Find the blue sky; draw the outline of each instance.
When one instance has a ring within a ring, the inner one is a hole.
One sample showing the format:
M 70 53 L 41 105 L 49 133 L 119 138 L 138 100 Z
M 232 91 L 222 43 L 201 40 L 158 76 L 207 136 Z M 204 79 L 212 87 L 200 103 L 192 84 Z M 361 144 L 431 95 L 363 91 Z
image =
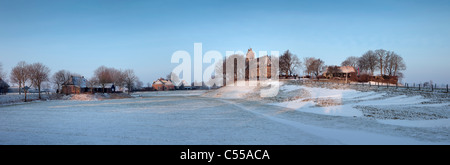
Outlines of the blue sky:
M 212 0 L 208 1 L 120 1 L 68 0 L 58 1 L 38 0 L 34 1 L 26 0 L 0 0 L 0 61 L 3 65 L 3 69 L 9 72 L 14 65 L 23 60 L 29 63 L 41 62 L 50 67 L 52 73 L 64 69 L 90 77 L 95 69 L 102 65 L 119 69 L 134 69 L 136 73 L 145 84 L 168 74 L 177 64 L 170 64 L 171 55 L 178 50 L 187 50 L 193 57 L 193 45 L 197 42 L 203 43 L 203 52 L 216 49 L 224 55 L 226 50 L 245 52 L 250 46 L 257 51 L 269 51 L 276 50 L 282 52 L 288 49 L 299 57 L 317 57 L 323 59 L 327 65 L 339 65 L 347 56 L 359 56 L 368 50 L 383 49 L 395 51 L 405 59 L 407 67 L 404 82 L 423 82 L 431 80 L 438 83 L 449 83 L 450 58 L 450 1 L 403 0 L 323 1 L 227 1 Z

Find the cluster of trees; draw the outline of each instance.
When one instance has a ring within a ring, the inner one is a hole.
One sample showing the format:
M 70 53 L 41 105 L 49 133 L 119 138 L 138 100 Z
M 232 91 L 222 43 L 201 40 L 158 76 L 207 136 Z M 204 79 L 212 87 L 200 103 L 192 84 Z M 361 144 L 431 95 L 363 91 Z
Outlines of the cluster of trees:
M 5 80 L 6 76 L 6 74 L 3 70 L 2 63 L 0 63 L 0 80 Z
M 305 72 L 309 75 L 313 74 L 317 77 L 324 71 L 326 66 L 325 67 L 325 62 L 319 58 L 309 57 L 305 57 L 304 60 L 304 64 Z
M 10 75 L 10 82 L 19 85 L 19 94 L 21 94 L 24 87 L 32 86 L 38 89 L 39 99 L 41 99 L 41 87 L 44 82 L 49 82 L 54 83 L 57 89 L 61 89 L 63 83 L 69 80 L 71 76 L 80 76 L 80 74 L 75 73 L 65 70 L 60 70 L 55 73 L 50 77 L 50 69 L 42 63 L 37 63 L 29 64 L 23 61 L 22 61 L 12 68 Z M 97 85 L 101 85 L 104 91 L 105 84 L 109 83 L 113 83 L 117 86 L 121 87 L 125 87 L 129 89 L 128 92 L 136 88 L 142 87 L 143 84 L 135 74 L 133 70 L 129 69 L 123 70 L 119 70 L 114 68 L 110 68 L 103 66 L 101 66 L 94 71 L 94 77 L 93 77 L 87 81 L 87 86 L 91 87 L 91 88 Z M 0 78 L 5 79 L 7 74 L 3 72 L 0 64 Z M 24 90 L 25 98 L 26 102 L 26 98 L 27 90 Z
M 360 57 L 351 56 L 347 58 L 341 64 L 341 66 L 351 66 L 358 70 L 362 73 L 373 75 L 375 71 L 380 71 L 380 75 L 403 77 L 402 71 L 406 69 L 406 66 L 402 57 L 393 51 L 388 51 L 383 49 L 379 49 L 374 51 L 370 50 L 365 53 Z M 286 75 L 288 76 L 295 75 L 297 69 L 303 68 L 306 74 L 311 75 L 318 77 L 324 70 L 328 69 L 331 73 L 340 71 L 337 66 L 326 66 L 324 61 L 319 58 L 309 57 L 303 58 L 303 62 L 300 61 L 298 57 L 287 50 L 280 57 L 279 62 L 280 70 L 280 75 Z
M 27 85 L 28 84 L 37 88 L 38 88 L 39 95 L 39 99 L 41 99 L 41 87 L 42 83 L 48 81 L 49 79 L 50 69 L 46 66 L 41 63 L 37 63 L 29 64 L 23 61 L 21 61 L 14 67 L 13 68 L 10 75 L 10 79 L 12 83 L 14 83 L 18 84 L 20 89 L 23 87 L 26 87 Z M 25 94 L 25 100 L 26 102 L 26 98 L 27 90 L 24 90 Z
M 303 63 L 296 55 L 292 54 L 289 50 L 286 50 L 279 58 L 279 71 L 280 75 L 292 76 L 293 75 L 298 75 L 298 69 L 303 68 L 308 75 L 314 75 L 317 77 L 321 74 L 326 67 L 324 61 L 319 58 L 309 57 L 307 57 L 303 58 Z
M 402 77 L 403 75 L 401 71 L 405 70 L 406 66 L 402 57 L 393 51 L 388 51 L 383 49 L 379 49 L 374 51 L 370 50 L 365 53 L 360 57 L 356 57 L 352 56 L 348 58 L 340 64 L 343 66 L 352 66 L 356 68 L 359 68 L 361 73 L 367 73 L 373 75 L 375 71 L 380 70 L 380 75 L 395 76 Z
M 298 73 L 296 72 L 301 66 L 301 62 L 297 56 L 293 54 L 288 50 L 286 50 L 279 58 L 279 69 L 280 75 L 284 75 L 289 76 L 294 75 L 298 75 Z
M 125 87 L 128 89 L 128 93 L 130 93 L 133 89 L 142 87 L 144 85 L 143 84 L 136 75 L 135 76 L 134 70 L 130 69 L 123 70 L 119 70 L 111 67 L 111 68 L 105 66 L 101 66 L 95 70 L 94 73 L 94 77 L 88 80 L 88 81 L 87 85 L 92 88 L 93 86 L 97 85 L 101 85 L 104 93 L 105 89 L 105 85 L 109 83 L 112 83 L 117 86 L 121 87 Z

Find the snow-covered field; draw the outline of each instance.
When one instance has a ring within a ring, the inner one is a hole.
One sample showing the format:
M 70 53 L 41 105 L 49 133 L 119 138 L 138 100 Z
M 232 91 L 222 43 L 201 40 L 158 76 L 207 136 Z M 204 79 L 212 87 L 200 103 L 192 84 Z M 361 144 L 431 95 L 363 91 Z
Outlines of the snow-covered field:
M 437 100 L 417 95 L 404 95 L 370 91 L 366 92 L 349 89 L 332 89 L 282 82 L 277 97 L 260 98 L 258 92 L 262 88 L 256 87 L 223 87 L 217 90 L 205 91 L 200 90 L 186 91 L 141 92 L 133 94 L 134 98 L 81 101 L 77 100 L 53 100 L 0 106 L 0 144 L 450 144 L 450 115 L 448 98 Z

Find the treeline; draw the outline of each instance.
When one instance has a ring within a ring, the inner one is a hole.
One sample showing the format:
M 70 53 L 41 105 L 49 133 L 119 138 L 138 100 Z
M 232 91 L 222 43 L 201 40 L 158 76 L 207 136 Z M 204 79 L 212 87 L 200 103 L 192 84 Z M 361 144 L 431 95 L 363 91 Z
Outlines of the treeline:
M 60 70 L 56 72 L 51 76 L 50 73 L 51 71 L 48 67 L 41 63 L 35 63 L 29 64 L 23 61 L 22 61 L 12 68 L 9 78 L 11 83 L 18 84 L 19 86 L 19 93 L 20 95 L 23 89 L 26 101 L 26 96 L 27 88 L 23 88 L 32 86 L 38 89 L 39 99 L 41 99 L 41 87 L 44 82 L 55 84 L 57 90 L 61 91 L 62 85 L 68 81 L 69 81 L 72 76 L 76 76 L 81 77 L 81 75 L 76 73 L 71 72 L 66 70 Z M 94 76 L 89 79 L 86 78 L 86 87 L 92 88 L 95 86 L 102 86 L 104 92 L 105 84 L 112 83 L 121 88 L 127 88 L 129 93 L 133 89 L 142 87 L 143 84 L 135 74 L 132 69 L 122 70 L 101 66 L 94 71 Z M 6 77 L 6 73 L 4 73 L 0 63 L 0 79 L 5 81 Z
M 347 57 L 341 64 L 341 66 L 352 66 L 361 73 L 364 74 L 374 75 L 375 71 L 380 71 L 380 76 L 394 76 L 403 77 L 402 71 L 406 70 L 406 66 L 404 61 L 402 57 L 393 51 L 388 51 L 383 49 L 379 49 L 374 51 L 370 50 L 365 53 L 359 57 L 353 56 Z M 297 56 L 292 54 L 288 49 L 280 57 L 280 75 L 294 75 L 297 68 L 303 68 L 306 75 L 313 75 L 317 77 L 327 69 L 332 67 L 337 68 L 334 66 L 327 66 L 324 61 L 319 58 L 311 57 L 307 57 L 303 58 L 303 62 L 300 61 Z
M 376 51 L 370 50 L 358 57 L 354 56 L 347 57 L 341 64 L 341 66 L 352 66 L 360 75 L 369 76 L 374 76 L 376 71 L 380 71 L 380 77 L 396 77 L 395 79 L 404 77 L 402 71 L 406 70 L 406 66 L 402 57 L 393 51 L 389 51 L 382 49 L 377 49 Z M 331 72 L 339 72 L 339 67 L 335 65 L 325 65 L 325 61 L 319 58 L 313 57 L 305 57 L 301 61 L 299 57 L 288 50 L 284 52 L 278 57 L 274 56 L 270 56 L 270 59 L 278 58 L 279 64 L 279 68 L 270 68 L 273 69 L 278 69 L 278 74 L 281 76 L 299 76 L 299 70 L 303 69 L 307 77 L 315 76 L 316 78 L 320 78 L 323 73 L 327 70 Z M 224 74 L 217 75 L 227 80 L 237 80 L 246 78 L 250 75 L 248 59 L 246 59 L 245 55 L 235 54 L 228 57 L 216 66 L 216 71 L 222 71 Z M 260 59 L 258 67 L 261 71 L 266 65 L 270 67 L 270 63 L 265 63 Z M 234 74 L 228 75 L 226 73 L 226 68 L 232 69 Z M 225 62 L 227 61 L 235 61 L 233 62 Z
M 341 63 L 342 66 L 351 66 L 359 69 L 361 73 L 366 73 L 374 76 L 374 71 L 380 71 L 380 76 L 394 76 L 403 77 L 402 71 L 406 70 L 406 66 L 404 61 L 402 57 L 393 51 L 388 51 L 383 49 L 379 49 L 374 51 L 370 50 L 365 53 L 359 57 L 351 56 Z

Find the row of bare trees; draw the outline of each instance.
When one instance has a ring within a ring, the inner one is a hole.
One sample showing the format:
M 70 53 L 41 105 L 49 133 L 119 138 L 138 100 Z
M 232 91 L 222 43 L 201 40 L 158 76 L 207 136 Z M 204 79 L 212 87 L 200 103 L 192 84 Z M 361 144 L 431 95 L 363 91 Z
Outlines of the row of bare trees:
M 404 75 L 400 72 L 406 69 L 405 63 L 402 57 L 393 51 L 389 51 L 382 49 L 378 49 L 374 51 L 370 50 L 365 53 L 360 57 L 351 56 L 341 63 L 342 66 L 352 66 L 360 69 L 360 72 L 365 72 L 373 75 L 375 71 L 380 70 L 380 75 L 397 76 L 401 77 Z
M 21 61 L 14 67 L 13 68 L 10 75 L 10 79 L 12 83 L 15 83 L 19 85 L 19 93 L 21 92 L 20 89 L 27 86 L 27 84 L 34 87 L 38 88 L 39 95 L 39 99 L 41 99 L 41 84 L 44 82 L 49 80 L 50 69 L 46 66 L 41 63 L 37 63 L 29 64 L 23 61 Z M 25 100 L 26 102 L 26 98 L 27 90 L 24 90 L 25 96 Z
M 130 69 L 123 70 L 119 70 L 111 67 L 111 68 L 105 66 L 101 66 L 95 70 L 94 73 L 94 77 L 93 77 L 88 81 L 90 85 L 91 86 L 92 86 L 97 84 L 102 86 L 103 93 L 105 89 L 105 85 L 109 83 L 112 83 L 118 86 L 128 88 L 128 93 L 137 87 L 141 87 L 142 83 L 136 75 L 135 76 L 134 70 Z
M 24 61 L 22 61 L 12 68 L 9 79 L 10 78 L 11 83 L 19 84 L 19 94 L 22 94 L 22 88 L 25 95 L 25 102 L 26 98 L 27 91 L 24 87 L 32 86 L 38 89 L 39 99 L 41 99 L 41 87 L 44 82 L 51 82 L 55 84 L 58 90 L 61 89 L 62 84 L 69 80 L 71 76 L 80 76 L 80 74 L 75 73 L 65 70 L 61 70 L 55 73 L 50 78 L 50 69 L 42 63 L 37 63 L 29 64 Z M 87 84 L 91 87 L 97 85 L 101 85 L 104 91 L 105 84 L 109 83 L 113 83 L 118 86 L 129 88 L 128 92 L 137 87 L 142 86 L 142 82 L 139 79 L 135 74 L 133 70 L 129 69 L 125 70 L 119 70 L 114 68 L 110 68 L 103 66 L 101 66 L 94 71 L 94 77 L 88 80 Z M 5 79 L 7 74 L 3 72 L 0 64 L 0 79 Z

